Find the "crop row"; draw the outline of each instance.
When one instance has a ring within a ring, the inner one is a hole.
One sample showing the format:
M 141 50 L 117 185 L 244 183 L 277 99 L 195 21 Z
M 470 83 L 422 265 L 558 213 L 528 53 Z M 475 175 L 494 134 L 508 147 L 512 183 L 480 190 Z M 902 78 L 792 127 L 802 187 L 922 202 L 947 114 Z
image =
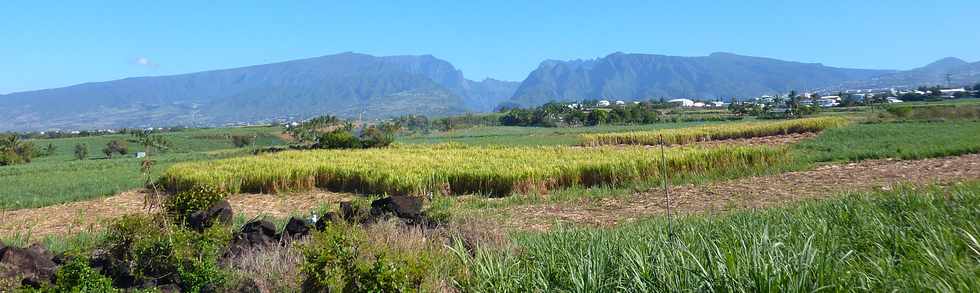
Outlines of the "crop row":
M 786 134 L 818 132 L 828 128 L 837 127 L 846 123 L 847 119 L 836 117 L 820 117 L 770 122 L 754 122 L 696 127 L 650 131 L 592 134 L 584 134 L 580 136 L 582 145 L 590 146 L 609 145 L 659 145 L 662 137 L 665 144 L 670 145 L 686 144 L 703 141 L 759 137 Z
M 507 148 L 503 147 L 468 147 L 457 145 L 437 145 L 433 146 L 402 146 L 383 149 L 292 151 L 249 157 L 178 164 L 167 169 L 159 180 L 171 193 L 202 186 L 213 187 L 231 193 L 280 192 L 309 190 L 317 187 L 329 190 L 370 194 L 398 194 L 421 195 L 434 193 L 449 194 L 480 194 L 492 196 L 505 196 L 513 193 L 546 192 L 550 189 L 571 186 L 616 185 L 641 179 L 660 178 L 662 160 L 659 150 L 641 147 L 610 148 L 544 147 Z M 788 158 L 787 150 L 762 147 L 720 147 L 716 148 L 689 148 L 668 150 L 666 154 L 668 169 L 671 177 L 723 172 L 740 172 L 783 162 Z

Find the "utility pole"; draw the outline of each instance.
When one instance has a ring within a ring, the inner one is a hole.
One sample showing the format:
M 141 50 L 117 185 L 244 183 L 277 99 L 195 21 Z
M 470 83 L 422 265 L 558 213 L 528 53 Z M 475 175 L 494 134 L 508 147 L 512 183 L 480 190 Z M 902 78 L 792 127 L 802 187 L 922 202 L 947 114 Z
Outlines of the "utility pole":
M 661 160 L 662 173 L 661 175 L 662 179 L 665 199 L 666 203 L 666 207 L 668 226 L 668 236 L 669 240 L 673 241 L 672 219 L 671 216 L 671 204 L 669 191 L 668 176 L 668 167 L 665 152 L 665 141 L 661 133 L 659 136 L 661 152 L 662 162 Z

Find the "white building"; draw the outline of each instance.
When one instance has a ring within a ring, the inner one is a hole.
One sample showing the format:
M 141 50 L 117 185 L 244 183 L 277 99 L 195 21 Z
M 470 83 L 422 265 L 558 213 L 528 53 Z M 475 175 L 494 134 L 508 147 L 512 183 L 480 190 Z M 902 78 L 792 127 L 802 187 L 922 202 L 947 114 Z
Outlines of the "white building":
M 965 94 L 969 92 L 964 88 L 957 88 L 955 89 L 946 89 L 940 90 L 942 96 L 947 97 L 954 97 L 958 94 L 963 93 Z
M 896 97 L 887 97 L 886 99 L 887 103 L 901 103 L 904 102 Z
M 610 106 L 610 102 L 607 100 L 600 100 L 597 105 L 597 106 L 601 107 L 605 107 Z
M 833 107 L 839 105 L 839 101 L 838 103 L 839 98 L 838 96 L 838 99 L 833 99 L 825 97 L 816 100 L 816 104 L 820 106 L 821 107 L 826 108 Z
M 619 105 L 625 105 L 625 102 L 621 100 L 618 100 L 614 102 L 616 103 L 614 104 Z
M 678 104 L 683 107 L 694 107 L 696 103 L 692 100 L 688 99 L 673 99 L 668 101 L 669 103 L 673 103 Z

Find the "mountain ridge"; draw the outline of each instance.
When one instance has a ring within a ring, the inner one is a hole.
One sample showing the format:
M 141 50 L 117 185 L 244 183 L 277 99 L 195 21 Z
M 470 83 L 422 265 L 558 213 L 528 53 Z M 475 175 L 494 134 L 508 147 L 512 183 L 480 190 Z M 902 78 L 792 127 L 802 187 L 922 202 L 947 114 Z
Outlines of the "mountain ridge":
M 440 116 L 472 112 L 489 112 L 501 106 L 535 106 L 551 101 L 572 101 L 603 98 L 629 100 L 666 97 L 725 98 L 785 93 L 791 90 L 806 91 L 945 84 L 948 73 L 953 83 L 964 84 L 980 81 L 980 62 L 971 63 L 954 57 L 946 57 L 911 70 L 888 70 L 845 68 L 714 51 L 706 56 L 677 56 L 615 52 L 594 59 L 544 60 L 520 83 L 487 78 L 477 81 L 466 79 L 461 71 L 449 62 L 430 55 L 375 56 L 352 52 L 336 54 L 248 66 L 170 75 L 142 76 L 0 95 L 0 131 L 97 129 L 126 127 L 201 126 L 295 120 L 326 114 L 348 117 L 382 118 L 408 114 Z
M 518 88 L 513 97 L 506 102 L 513 106 L 534 106 L 550 101 L 569 101 L 607 97 L 629 100 L 659 97 L 680 97 L 723 98 L 776 93 L 835 85 L 846 81 L 866 78 L 896 72 L 892 70 L 852 69 L 825 66 L 819 63 L 804 63 L 718 52 L 705 56 L 692 57 L 614 52 L 604 57 L 593 59 L 564 61 L 546 60 L 539 65 Z
M 379 118 L 407 114 L 446 115 L 493 110 L 491 105 L 512 95 L 507 89 L 517 85 L 501 81 L 471 81 L 464 78 L 461 72 L 448 62 L 429 55 L 374 56 L 350 52 L 257 65 L 172 75 L 132 77 L 108 81 L 84 83 L 70 86 L 0 95 L 0 114 L 10 118 L 0 122 L 0 130 L 29 130 L 171 126 L 175 125 L 204 126 L 300 118 L 326 114 L 353 117 Z M 419 104 L 398 99 L 425 101 Z

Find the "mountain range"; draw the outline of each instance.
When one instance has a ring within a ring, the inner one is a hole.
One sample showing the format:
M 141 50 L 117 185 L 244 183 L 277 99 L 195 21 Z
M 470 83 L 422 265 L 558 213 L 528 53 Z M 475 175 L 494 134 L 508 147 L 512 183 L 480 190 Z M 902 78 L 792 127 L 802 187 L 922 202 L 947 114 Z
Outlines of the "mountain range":
M 464 78 L 463 73 L 448 62 L 429 55 L 380 57 L 355 53 L 342 53 L 327 56 L 245 67 L 167 76 L 140 77 L 0 95 L 0 131 L 94 129 L 130 127 L 199 126 L 293 120 L 328 114 L 351 118 L 381 118 L 409 114 L 439 116 L 473 112 L 488 112 L 500 106 L 535 106 L 551 101 L 571 101 L 603 98 L 625 100 L 684 97 L 708 99 L 754 96 L 783 93 L 793 90 L 806 91 L 945 84 L 947 75 L 954 84 L 970 84 L 980 80 L 980 62 L 971 63 L 955 58 L 945 58 L 922 67 L 904 71 L 829 67 L 818 63 L 804 63 L 724 53 L 695 57 L 616 53 L 592 60 L 544 61 L 521 83 L 488 79 L 475 81 Z
M 263 65 L 168 76 L 125 78 L 121 80 L 87 83 L 66 87 L 0 95 L 0 130 L 95 129 L 130 127 L 154 127 L 180 125 L 201 126 L 300 119 L 327 114 L 356 118 L 378 118 L 409 114 L 442 115 L 489 111 L 512 94 L 518 83 L 488 79 L 481 81 L 468 80 L 450 63 L 429 55 L 377 57 L 353 52 Z

